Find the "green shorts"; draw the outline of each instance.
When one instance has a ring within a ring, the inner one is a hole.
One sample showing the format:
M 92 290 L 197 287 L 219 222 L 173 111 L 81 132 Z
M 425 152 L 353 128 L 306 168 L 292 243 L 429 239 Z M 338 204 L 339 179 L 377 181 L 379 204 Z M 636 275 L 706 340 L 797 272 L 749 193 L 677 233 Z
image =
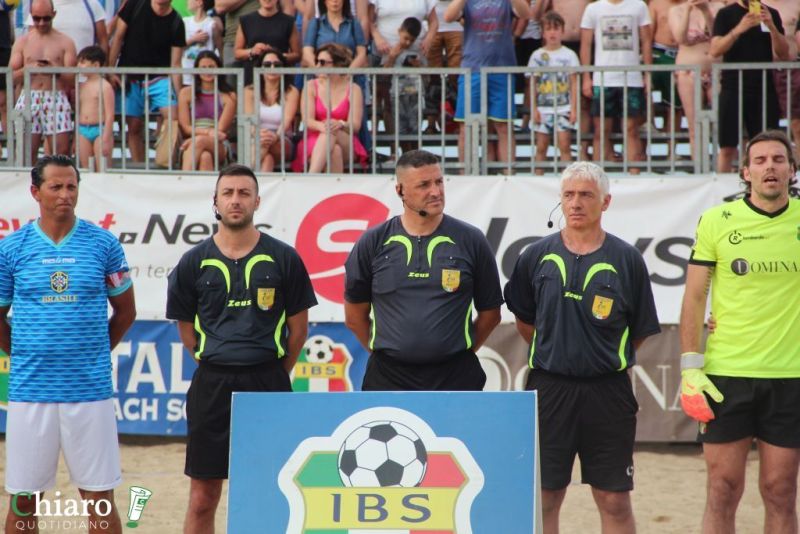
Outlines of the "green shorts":
M 662 71 L 660 72 L 653 72 L 651 77 L 652 81 L 652 92 L 658 91 L 661 95 L 661 103 L 668 106 L 673 104 L 675 108 L 680 108 L 681 106 L 677 90 L 673 82 L 672 71 Z M 654 44 L 652 48 L 653 65 L 675 65 L 675 60 L 677 53 L 677 49 Z

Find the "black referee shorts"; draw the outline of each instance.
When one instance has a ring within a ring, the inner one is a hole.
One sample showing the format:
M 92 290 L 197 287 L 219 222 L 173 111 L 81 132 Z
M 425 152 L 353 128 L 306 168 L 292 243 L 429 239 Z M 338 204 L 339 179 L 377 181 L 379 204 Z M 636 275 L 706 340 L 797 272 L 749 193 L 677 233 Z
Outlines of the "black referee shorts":
M 708 399 L 716 418 L 705 425 L 705 432 L 698 434 L 698 441 L 706 443 L 726 443 L 749 437 L 753 437 L 775 446 L 787 448 L 800 448 L 800 378 L 770 379 L 714 376 L 708 375 L 710 379 L 724 396 L 723 403 L 718 403 Z
M 230 366 L 200 363 L 193 376 L 186 402 L 188 437 L 186 453 L 185 474 L 193 478 L 204 479 L 228 479 L 230 426 L 231 416 L 231 401 L 233 392 L 287 392 L 292 391 L 289 377 L 280 360 L 261 364 L 248 366 Z
M 362 385 L 362 391 L 482 391 L 486 381 L 486 376 L 475 353 L 470 350 L 465 350 L 446 357 L 443 361 L 427 364 L 408 364 L 391 357 L 380 351 L 376 351 L 369 357 Z
M 560 490 L 569 486 L 575 456 L 580 457 L 582 482 L 603 491 L 629 491 L 633 489 L 633 451 L 638 407 L 627 371 L 591 378 L 569 377 L 535 369 L 529 373 L 526 390 L 538 390 L 539 444 L 542 488 L 548 490 Z

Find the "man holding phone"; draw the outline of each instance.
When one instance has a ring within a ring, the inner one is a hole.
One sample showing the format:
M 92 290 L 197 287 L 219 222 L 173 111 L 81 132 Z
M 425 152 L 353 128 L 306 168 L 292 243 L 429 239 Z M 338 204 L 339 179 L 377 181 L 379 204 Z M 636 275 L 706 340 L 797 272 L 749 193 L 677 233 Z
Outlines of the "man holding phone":
M 778 128 L 779 110 L 776 90 L 771 72 L 764 76 L 761 70 L 753 69 L 741 72 L 741 95 L 739 91 L 740 70 L 733 69 L 722 71 L 719 113 L 720 150 L 717 165 L 717 172 L 733 172 L 732 163 L 737 154 L 737 148 L 743 134 L 739 129 L 739 116 L 750 139 L 765 129 Z M 709 55 L 721 57 L 725 63 L 764 63 L 789 60 L 789 49 L 785 38 L 781 17 L 778 11 L 756 0 L 738 0 L 720 10 L 716 15 Z
M 32 129 L 32 142 L 31 147 L 32 163 L 35 164 L 43 135 L 55 136 L 54 154 L 70 154 L 70 133 L 74 127 L 71 115 L 71 107 L 65 91 L 73 82 L 73 75 L 35 74 L 31 76 L 30 94 L 21 93 L 14 109 L 22 111 L 27 108 L 31 109 Z M 71 67 L 76 65 L 76 53 L 75 46 L 71 38 L 51 26 L 56 13 L 50 0 L 34 0 L 31 5 L 30 13 L 33 24 L 32 30 L 17 39 L 12 48 L 9 66 L 12 70 L 14 85 L 23 83 L 25 67 Z

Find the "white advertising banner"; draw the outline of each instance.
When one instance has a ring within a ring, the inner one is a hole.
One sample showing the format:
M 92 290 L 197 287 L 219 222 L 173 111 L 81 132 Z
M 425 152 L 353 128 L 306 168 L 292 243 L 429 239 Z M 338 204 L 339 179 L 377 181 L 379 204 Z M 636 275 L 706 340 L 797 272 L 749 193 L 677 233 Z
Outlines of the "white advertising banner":
M 81 181 L 78 215 L 109 229 L 118 236 L 126 252 L 136 288 L 138 319 L 164 319 L 167 276 L 184 252 L 214 233 L 216 222 L 211 211 L 215 177 L 125 174 L 84 174 Z M 320 305 L 310 311 L 310 320 L 321 322 L 343 322 L 342 298 L 345 260 L 353 244 L 365 229 L 403 211 L 391 176 L 375 176 L 333 177 L 296 176 L 260 178 L 261 205 L 254 220 L 261 229 L 296 247 L 310 272 Z M 635 245 L 643 254 L 649 268 L 661 324 L 677 323 L 687 263 L 697 221 L 703 210 L 737 194 L 741 189 L 735 175 L 716 177 L 628 177 L 611 180 L 612 202 L 602 221 L 606 230 Z M 504 284 L 518 255 L 527 244 L 564 226 L 558 202 L 559 181 L 553 178 L 492 176 L 488 177 L 449 177 L 446 182 L 447 213 L 475 225 L 485 233 L 496 256 Z M 38 215 L 38 207 L 29 192 L 30 176 L 26 173 L 1 172 L 0 239 Z M 553 229 L 546 226 L 552 210 Z M 504 310 L 504 321 L 513 317 Z

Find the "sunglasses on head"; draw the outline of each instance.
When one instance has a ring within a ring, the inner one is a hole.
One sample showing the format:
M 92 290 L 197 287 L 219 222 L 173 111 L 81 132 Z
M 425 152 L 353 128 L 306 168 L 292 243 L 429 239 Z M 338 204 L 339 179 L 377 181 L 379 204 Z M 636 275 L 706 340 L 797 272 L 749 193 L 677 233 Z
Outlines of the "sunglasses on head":
M 32 20 L 35 22 L 51 22 L 53 17 L 51 16 L 32 16 Z
M 262 67 L 282 67 L 284 64 L 280 61 L 265 61 L 262 63 Z

